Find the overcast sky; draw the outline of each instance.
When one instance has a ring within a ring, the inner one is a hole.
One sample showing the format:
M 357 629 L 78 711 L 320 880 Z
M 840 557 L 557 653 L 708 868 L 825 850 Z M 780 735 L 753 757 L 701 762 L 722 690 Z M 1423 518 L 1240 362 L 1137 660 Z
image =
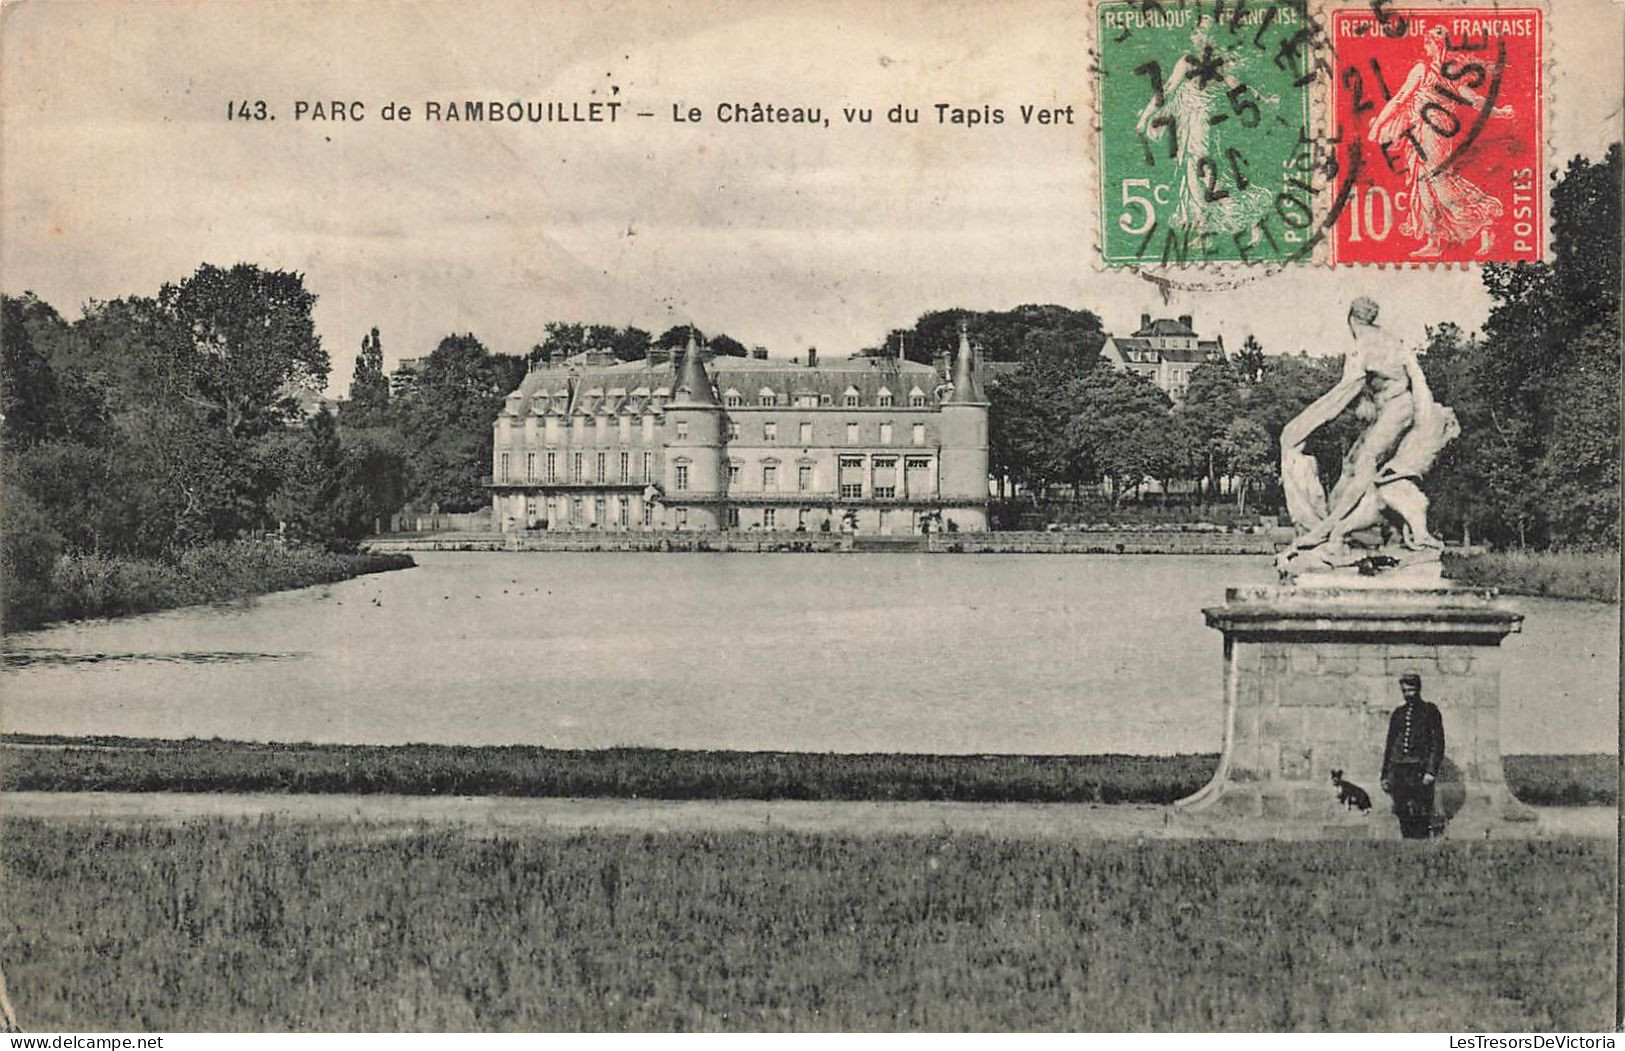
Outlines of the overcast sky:
M 362 333 L 378 325 L 388 362 L 428 353 L 450 331 L 473 331 L 494 351 L 524 353 L 551 320 L 636 324 L 653 331 L 687 321 L 787 357 L 815 344 L 827 355 L 852 352 L 929 309 L 1051 302 L 1097 310 L 1115 332 L 1134 328 L 1141 312 L 1193 314 L 1202 333 L 1221 333 L 1232 348 L 1253 331 L 1270 351 L 1340 351 L 1341 317 L 1353 295 L 1377 296 L 1389 326 L 1411 339 L 1439 319 L 1478 326 L 1488 307 L 1475 271 L 1289 271 L 1225 291 L 1177 293 L 1166 306 L 1143 278 L 1097 270 L 1095 204 L 1089 179 L 1090 22 L 1086 3 L 607 3 L 389 2 L 20 0 L 0 10 L 0 288 L 38 293 L 71 319 L 88 299 L 150 293 L 201 264 L 243 261 L 304 272 L 333 369 L 330 392 L 343 394 Z M 1620 137 L 1621 14 L 1608 0 L 1561 0 L 1551 24 L 1553 165 L 1578 152 L 1594 156 Z M 622 101 L 619 123 L 514 125 L 424 123 L 424 100 Z M 718 102 L 822 107 L 830 128 L 721 126 L 713 118 Z M 361 124 L 293 120 L 295 99 L 362 99 L 368 111 Z M 1005 108 L 1004 126 L 971 128 L 937 125 L 934 103 Z M 1022 127 L 1020 104 L 1075 107 L 1076 125 Z M 226 121 L 231 98 L 267 100 L 276 122 Z M 383 123 L 378 108 L 393 98 L 420 112 L 412 124 Z M 899 129 L 883 119 L 896 102 L 921 108 L 921 124 Z M 841 106 L 874 107 L 874 126 L 845 127 Z M 701 125 L 673 124 L 672 105 L 701 107 Z

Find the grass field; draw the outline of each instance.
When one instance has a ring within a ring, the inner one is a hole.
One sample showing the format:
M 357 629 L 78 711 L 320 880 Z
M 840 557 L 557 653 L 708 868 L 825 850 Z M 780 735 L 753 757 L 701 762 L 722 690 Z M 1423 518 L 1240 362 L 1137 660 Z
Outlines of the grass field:
M 1487 552 L 1465 557 L 1447 551 L 1444 556 L 1444 572 L 1451 580 L 1461 584 L 1498 587 L 1504 593 L 1558 598 L 1618 602 L 1620 593 L 1620 559 L 1617 551 L 1519 551 Z
M 1109 755 L 1078 756 L 838 754 L 639 749 L 563 750 L 532 747 L 269 745 L 213 740 L 77 739 L 12 735 L 0 739 L 0 789 L 44 791 L 126 791 L 382 793 L 415 795 L 582 796 L 658 799 L 932 800 L 986 802 L 1168 803 L 1198 789 L 1218 763 L 1215 754 L 1156 757 Z M 1505 771 L 1519 797 L 1534 804 L 1614 805 L 1618 785 L 1617 760 L 1607 755 L 1508 757 Z
M 1614 848 L 1603 841 L 1445 842 L 1060 842 L 968 836 L 854 836 L 771 833 L 512 835 L 479 838 L 453 831 L 264 821 L 113 825 L 12 820 L 5 829 L 6 902 L 0 953 L 23 1028 L 34 1030 L 1253 1030 L 1598 1030 L 1610 1025 Z

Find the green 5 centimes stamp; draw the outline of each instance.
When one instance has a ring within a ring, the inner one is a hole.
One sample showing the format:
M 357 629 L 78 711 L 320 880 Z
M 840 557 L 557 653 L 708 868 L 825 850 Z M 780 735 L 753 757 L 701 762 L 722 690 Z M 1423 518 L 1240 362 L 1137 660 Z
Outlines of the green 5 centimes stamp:
M 1318 239 L 1312 173 L 1315 157 L 1310 123 L 1311 97 L 1324 62 L 1325 34 L 1302 0 L 1102 0 L 1096 11 L 1099 116 L 1098 163 L 1103 258 L 1108 265 L 1284 262 L 1308 257 Z

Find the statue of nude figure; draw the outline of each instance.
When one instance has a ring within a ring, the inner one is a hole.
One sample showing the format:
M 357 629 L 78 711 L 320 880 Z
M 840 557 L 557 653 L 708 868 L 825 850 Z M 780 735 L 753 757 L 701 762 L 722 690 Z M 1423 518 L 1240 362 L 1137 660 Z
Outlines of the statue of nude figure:
M 1351 306 L 1348 322 L 1353 342 L 1338 383 L 1285 427 L 1282 434 L 1282 477 L 1290 516 L 1303 532 L 1277 562 L 1282 574 L 1352 564 L 1360 559 L 1348 551 L 1348 534 L 1382 523 L 1384 509 L 1394 512 L 1403 523 L 1402 546 L 1413 551 L 1443 547 L 1426 527 L 1427 500 L 1417 483 L 1447 442 L 1460 432 L 1454 412 L 1435 403 L 1416 355 L 1376 324 L 1378 306 L 1363 297 Z M 1328 495 L 1321 486 L 1314 458 L 1303 450 L 1309 436 L 1353 403 L 1357 417 L 1370 422 L 1346 454 L 1339 480 Z

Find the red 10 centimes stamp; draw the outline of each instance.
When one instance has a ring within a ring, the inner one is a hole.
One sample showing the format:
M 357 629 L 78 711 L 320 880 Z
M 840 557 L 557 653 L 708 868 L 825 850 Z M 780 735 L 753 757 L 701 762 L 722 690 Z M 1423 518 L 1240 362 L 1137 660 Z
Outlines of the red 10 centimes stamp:
M 1329 17 L 1335 70 L 1330 91 L 1335 136 L 1346 155 L 1358 150 L 1360 162 L 1343 168 L 1353 177 L 1331 237 L 1334 264 L 1401 264 L 1539 261 L 1545 257 L 1544 99 L 1544 10 L 1526 7 L 1393 7 L 1378 2 L 1360 9 L 1334 10 Z

